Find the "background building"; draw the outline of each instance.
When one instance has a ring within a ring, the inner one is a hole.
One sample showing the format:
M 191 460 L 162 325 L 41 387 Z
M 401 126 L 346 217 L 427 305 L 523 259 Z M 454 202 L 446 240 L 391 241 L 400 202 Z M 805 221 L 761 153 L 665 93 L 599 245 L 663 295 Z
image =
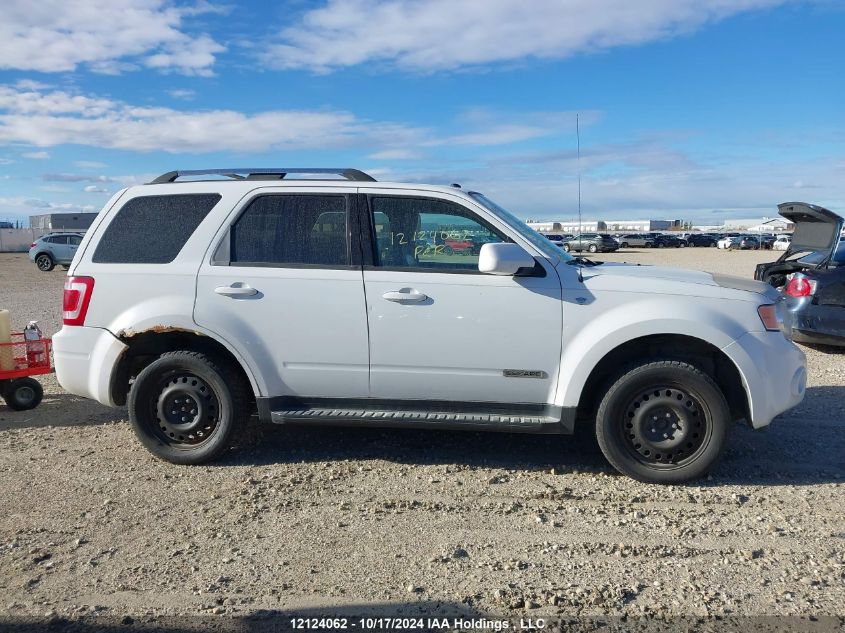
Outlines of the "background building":
M 30 228 L 43 231 L 58 230 L 87 230 L 95 219 L 98 213 L 61 213 L 34 215 L 29 217 L 30 224 Z
M 738 219 L 726 220 L 723 228 L 727 231 L 732 231 L 743 230 L 753 232 L 763 232 L 774 233 L 794 230 L 794 225 L 781 217 L 775 218 L 764 217 L 762 218 Z

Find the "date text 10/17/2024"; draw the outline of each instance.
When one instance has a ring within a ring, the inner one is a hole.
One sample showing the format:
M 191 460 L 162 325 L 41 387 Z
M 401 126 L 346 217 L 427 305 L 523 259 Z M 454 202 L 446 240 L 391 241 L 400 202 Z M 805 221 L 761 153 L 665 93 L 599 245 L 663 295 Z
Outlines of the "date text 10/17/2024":
M 371 631 L 429 631 L 433 630 L 452 631 L 498 631 L 515 630 L 520 631 L 541 630 L 546 627 L 546 621 L 542 618 L 521 618 L 517 620 L 457 617 L 453 618 L 443 617 L 361 617 L 357 618 L 335 617 L 316 618 L 296 617 L 290 619 L 291 628 L 295 630 L 312 631 L 337 631 L 348 630 Z

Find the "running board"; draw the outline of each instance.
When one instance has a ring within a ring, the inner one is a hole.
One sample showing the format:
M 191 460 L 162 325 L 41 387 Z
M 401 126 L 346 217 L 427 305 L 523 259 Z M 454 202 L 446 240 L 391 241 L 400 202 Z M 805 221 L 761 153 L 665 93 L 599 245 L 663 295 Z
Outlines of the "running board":
M 269 411 L 270 422 L 281 424 L 287 424 L 427 428 L 434 428 L 456 430 L 492 430 L 497 431 L 556 434 L 572 432 L 569 415 L 555 416 L 542 414 L 537 410 L 524 415 L 516 413 L 450 412 L 430 410 L 392 410 L 377 409 L 296 407 Z

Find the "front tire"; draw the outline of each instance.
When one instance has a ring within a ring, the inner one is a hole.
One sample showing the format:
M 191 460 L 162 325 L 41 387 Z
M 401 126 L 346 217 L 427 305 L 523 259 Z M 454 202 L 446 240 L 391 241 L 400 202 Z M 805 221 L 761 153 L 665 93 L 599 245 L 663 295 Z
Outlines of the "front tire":
M 35 259 L 36 265 L 40 271 L 45 272 L 49 272 L 53 270 L 55 266 L 55 264 L 51 256 L 47 253 L 43 253 L 38 255 Z
M 128 400 L 129 415 L 134 432 L 143 445 L 158 458 L 177 464 L 201 464 L 214 459 L 227 450 L 236 434 L 244 429 L 250 413 L 250 404 L 247 388 L 240 376 L 228 366 L 204 354 L 188 351 L 175 351 L 164 354 L 141 371 L 132 385 Z
M 563 246 L 564 251 L 568 253 L 571 249 L 571 246 L 567 243 L 566 242 Z
M 21 411 L 33 409 L 39 405 L 43 397 L 43 389 L 40 383 L 36 380 L 30 377 L 21 378 L 5 381 L 0 389 L 4 400 L 9 408 L 15 411 Z
M 622 242 L 620 245 L 621 248 L 628 248 L 628 246 L 629 246 L 627 242 Z
M 701 477 L 712 467 L 722 452 L 731 420 L 730 410 L 722 392 L 710 376 L 684 361 L 657 360 L 631 368 L 616 379 L 599 405 L 596 422 L 596 433 L 599 446 L 607 459 L 616 470 L 637 480 L 648 483 L 679 483 Z
M 591 253 L 596 253 L 598 249 L 597 245 L 593 244 L 590 244 L 588 247 L 588 251 Z

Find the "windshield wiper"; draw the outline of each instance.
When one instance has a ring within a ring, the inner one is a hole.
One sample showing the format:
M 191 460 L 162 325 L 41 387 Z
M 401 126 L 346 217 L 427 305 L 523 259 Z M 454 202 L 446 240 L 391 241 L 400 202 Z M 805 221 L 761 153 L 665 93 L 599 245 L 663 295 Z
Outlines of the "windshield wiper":
M 593 261 L 585 257 L 581 256 L 573 256 L 566 264 L 573 265 L 581 265 L 589 267 L 597 266 L 602 264 L 605 262 L 599 261 Z

